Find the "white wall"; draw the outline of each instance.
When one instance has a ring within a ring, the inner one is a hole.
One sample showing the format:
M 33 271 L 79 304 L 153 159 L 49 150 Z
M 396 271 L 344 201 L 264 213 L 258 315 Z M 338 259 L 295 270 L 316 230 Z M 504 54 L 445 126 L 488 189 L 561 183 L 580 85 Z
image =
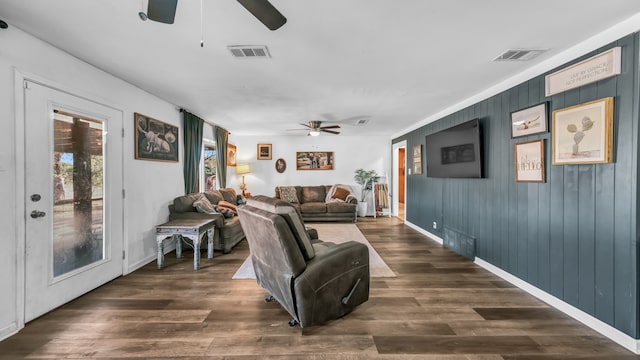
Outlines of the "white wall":
M 0 243 L 3 249 L 0 254 L 0 288 L 4 289 L 0 294 L 0 339 L 20 328 L 19 313 L 22 305 L 17 303 L 17 292 L 22 285 L 17 270 L 25 254 L 19 252 L 25 236 L 21 230 L 24 226 L 24 214 L 16 214 L 17 201 L 23 202 L 22 194 L 17 194 L 24 180 L 15 178 L 16 171 L 25 165 L 15 160 L 21 150 L 16 148 L 16 120 L 15 102 L 16 92 L 14 88 L 14 69 L 22 74 L 35 77 L 64 90 L 123 110 L 125 131 L 124 146 L 124 181 L 127 194 L 125 201 L 125 218 L 124 241 L 128 246 L 125 273 L 154 259 L 156 251 L 154 226 L 168 219 L 168 203 L 176 196 L 183 194 L 182 162 L 174 163 L 134 160 L 133 113 L 138 112 L 175 125 L 180 125 L 182 117 L 174 105 L 160 99 L 73 57 L 11 26 L 5 30 L 0 30 L 0 118 L 0 222 Z M 179 142 L 182 143 L 182 129 Z
M 273 196 L 275 187 L 286 185 L 327 185 L 339 183 L 351 185 L 359 197 L 359 187 L 353 179 L 355 170 L 360 168 L 376 170 L 378 174 L 391 176 L 391 143 L 389 138 L 384 136 L 376 136 L 360 137 L 337 135 L 323 135 L 316 137 L 312 137 L 304 135 L 296 136 L 271 136 L 267 137 L 249 136 L 235 136 L 231 134 L 229 142 L 237 146 L 237 163 L 250 163 L 251 173 L 244 176 L 248 191 L 253 195 L 262 195 Z M 297 171 L 295 161 L 297 151 L 333 151 L 335 156 L 334 170 L 311 170 Z M 272 160 L 257 160 L 257 144 L 272 144 Z M 235 188 L 239 193 L 239 185 L 241 181 L 241 176 L 235 175 L 235 167 L 228 167 L 227 186 Z M 287 165 L 286 171 L 281 174 L 276 171 L 275 163 L 278 158 L 284 158 Z M 369 196 L 369 213 L 372 214 L 371 196 Z

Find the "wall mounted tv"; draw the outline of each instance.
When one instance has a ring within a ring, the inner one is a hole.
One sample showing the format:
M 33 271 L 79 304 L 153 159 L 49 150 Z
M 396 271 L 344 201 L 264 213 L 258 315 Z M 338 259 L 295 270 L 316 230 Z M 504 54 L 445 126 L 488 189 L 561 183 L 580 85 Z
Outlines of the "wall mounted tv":
M 474 119 L 455 126 L 426 136 L 426 144 L 425 148 L 426 158 L 426 173 L 427 177 L 449 178 L 481 178 L 483 174 L 482 167 L 482 137 L 479 119 Z

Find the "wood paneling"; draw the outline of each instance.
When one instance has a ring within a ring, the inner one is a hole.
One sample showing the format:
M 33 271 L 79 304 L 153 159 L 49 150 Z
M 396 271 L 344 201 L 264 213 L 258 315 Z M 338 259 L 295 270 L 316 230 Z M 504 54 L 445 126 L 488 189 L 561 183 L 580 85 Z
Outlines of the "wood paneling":
M 638 151 L 640 94 L 638 34 L 632 34 L 580 58 L 577 62 L 616 46 L 622 47 L 622 74 L 550 97 L 544 97 L 544 74 L 393 140 L 393 142 L 407 140 L 409 146 L 424 144 L 426 135 L 475 118 L 481 119 L 484 136 L 484 179 L 437 179 L 421 175 L 408 177 L 407 220 L 442 237 L 443 228 L 433 229 L 431 225 L 433 221 L 477 238 L 477 255 L 485 260 L 613 326 L 632 337 L 639 337 L 638 310 L 638 248 L 636 244 L 640 226 L 638 222 Z M 609 96 L 614 97 L 614 164 L 551 165 L 550 132 L 511 139 L 510 112 L 545 102 L 549 104 L 549 127 L 554 110 Z M 514 179 L 513 143 L 537 139 L 545 139 L 546 183 L 516 183 Z

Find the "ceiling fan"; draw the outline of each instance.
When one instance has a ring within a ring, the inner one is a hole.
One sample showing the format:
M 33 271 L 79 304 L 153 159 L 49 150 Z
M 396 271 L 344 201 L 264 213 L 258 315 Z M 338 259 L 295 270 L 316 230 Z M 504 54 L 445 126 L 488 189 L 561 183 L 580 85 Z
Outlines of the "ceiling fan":
M 306 127 L 305 129 L 289 129 L 289 131 L 293 131 L 300 130 L 308 131 L 308 136 L 319 136 L 321 132 L 331 133 L 336 135 L 341 133 L 334 130 L 328 130 L 331 129 L 337 129 L 341 127 L 339 125 L 321 126 L 322 121 L 310 121 L 306 124 L 302 123 L 299 124 Z
M 273 31 L 279 28 L 288 21 L 268 0 L 236 0 L 250 12 L 268 28 Z M 147 13 L 140 12 L 139 15 L 142 20 L 148 19 L 159 22 L 173 25 L 175 16 L 178 0 L 148 0 L 148 4 Z

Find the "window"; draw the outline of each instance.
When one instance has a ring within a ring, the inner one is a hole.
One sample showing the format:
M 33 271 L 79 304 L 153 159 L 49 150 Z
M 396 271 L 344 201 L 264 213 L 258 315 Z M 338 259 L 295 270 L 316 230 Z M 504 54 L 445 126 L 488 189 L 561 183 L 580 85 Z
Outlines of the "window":
M 203 154 L 203 167 L 204 191 L 211 191 L 215 190 L 217 186 L 216 181 L 217 155 L 216 146 L 214 142 L 205 139 L 204 149 Z

